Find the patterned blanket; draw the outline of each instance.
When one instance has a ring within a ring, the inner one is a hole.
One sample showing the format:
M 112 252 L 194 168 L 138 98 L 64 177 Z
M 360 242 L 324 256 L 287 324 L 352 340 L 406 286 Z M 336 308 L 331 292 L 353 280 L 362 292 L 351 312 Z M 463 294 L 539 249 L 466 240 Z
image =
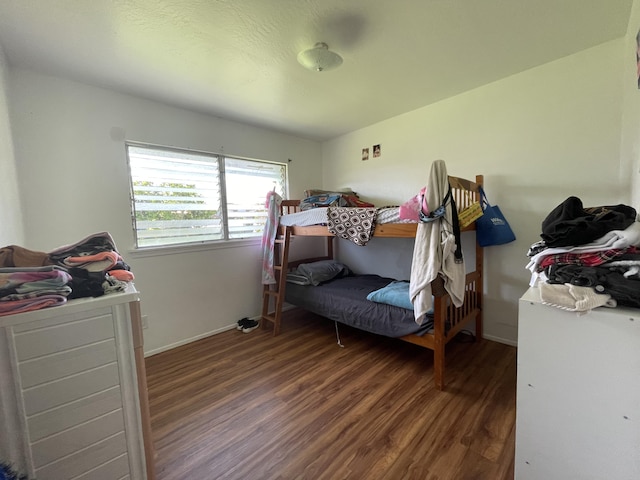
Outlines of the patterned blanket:
M 341 238 L 349 240 L 360 246 L 364 246 L 370 239 L 373 234 L 377 212 L 377 208 L 343 207 L 328 207 L 327 212 L 327 226 L 329 231 L 333 234 Z

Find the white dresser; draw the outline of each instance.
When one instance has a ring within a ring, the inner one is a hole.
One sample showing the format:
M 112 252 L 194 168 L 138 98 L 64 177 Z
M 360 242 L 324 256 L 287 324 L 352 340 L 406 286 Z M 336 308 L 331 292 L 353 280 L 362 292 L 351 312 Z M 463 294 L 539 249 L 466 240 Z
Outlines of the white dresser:
M 0 426 L 0 460 L 11 463 L 20 472 L 38 480 L 141 479 L 153 478 L 152 456 L 140 322 L 139 295 L 132 286 L 128 292 L 95 298 L 71 300 L 66 305 L 0 318 Z
M 599 308 L 582 315 L 542 304 L 537 289 L 532 288 L 520 299 L 519 308 L 516 449 L 515 471 L 517 480 L 640 480 L 640 309 Z

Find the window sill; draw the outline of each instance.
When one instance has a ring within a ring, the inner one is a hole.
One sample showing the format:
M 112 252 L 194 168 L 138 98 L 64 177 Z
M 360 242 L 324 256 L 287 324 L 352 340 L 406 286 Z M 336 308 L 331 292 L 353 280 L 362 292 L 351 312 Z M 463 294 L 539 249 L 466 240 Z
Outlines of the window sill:
M 205 251 L 252 246 L 259 246 L 261 242 L 261 237 L 254 237 L 253 238 L 201 243 L 197 244 L 186 244 L 137 248 L 130 249 L 128 252 L 133 258 L 140 258 L 189 253 Z

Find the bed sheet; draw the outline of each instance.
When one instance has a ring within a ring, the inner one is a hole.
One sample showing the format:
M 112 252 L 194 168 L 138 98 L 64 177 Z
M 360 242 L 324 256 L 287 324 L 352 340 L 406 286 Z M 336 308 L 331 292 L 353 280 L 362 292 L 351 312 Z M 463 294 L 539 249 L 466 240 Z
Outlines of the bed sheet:
M 280 224 L 284 226 L 307 226 L 323 224 L 327 224 L 327 211 L 329 207 L 320 207 L 280 216 Z M 376 224 L 395 223 L 416 223 L 406 220 L 400 219 L 399 214 L 399 207 L 395 206 L 391 207 L 383 207 L 377 209 Z
M 280 218 L 280 224 L 284 226 L 308 226 L 322 224 L 327 224 L 327 207 L 320 207 L 318 208 L 311 209 L 290 214 L 282 215 Z
M 288 283 L 286 288 L 285 301 L 330 319 L 365 331 L 390 337 L 399 337 L 410 334 L 423 335 L 433 328 L 432 317 L 419 326 L 415 321 L 413 311 L 398 307 L 371 301 L 366 298 L 368 294 L 391 283 L 395 279 L 374 275 L 355 275 L 335 279 L 317 286 L 305 286 Z

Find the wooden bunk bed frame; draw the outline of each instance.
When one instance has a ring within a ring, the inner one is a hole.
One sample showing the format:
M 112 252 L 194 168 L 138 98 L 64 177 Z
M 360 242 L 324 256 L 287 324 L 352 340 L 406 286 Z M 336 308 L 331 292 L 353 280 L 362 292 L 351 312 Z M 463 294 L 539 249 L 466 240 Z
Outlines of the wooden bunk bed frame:
M 483 250 L 476 241 L 475 252 L 475 269 L 466 275 L 465 284 L 464 303 L 459 307 L 453 306 L 444 287 L 443 280 L 439 277 L 431 283 L 434 300 L 434 325 L 433 332 L 422 335 L 405 335 L 398 339 L 430 349 L 434 352 L 434 384 L 439 391 L 444 389 L 445 345 L 470 323 L 475 322 L 476 341 L 482 340 L 483 260 Z M 322 260 L 334 259 L 333 236 L 324 225 L 302 226 L 285 226 L 279 225 L 275 240 L 274 249 L 276 283 L 271 285 L 263 285 L 263 300 L 261 316 L 263 327 L 269 324 L 273 325 L 273 335 L 279 335 L 286 290 L 286 273 L 301 264 Z M 461 212 L 475 202 L 480 202 L 479 188 L 483 183 L 483 175 L 477 175 L 475 182 L 457 177 L 448 176 L 457 211 Z M 290 241 L 293 236 L 303 236 L 326 237 L 326 255 L 318 257 L 289 261 L 289 253 Z M 415 238 L 418 223 L 387 223 L 375 225 L 374 237 L 395 238 Z M 299 210 L 300 200 L 283 200 L 281 206 L 282 214 L 294 213 Z M 460 232 L 475 231 L 475 222 L 464 228 Z

